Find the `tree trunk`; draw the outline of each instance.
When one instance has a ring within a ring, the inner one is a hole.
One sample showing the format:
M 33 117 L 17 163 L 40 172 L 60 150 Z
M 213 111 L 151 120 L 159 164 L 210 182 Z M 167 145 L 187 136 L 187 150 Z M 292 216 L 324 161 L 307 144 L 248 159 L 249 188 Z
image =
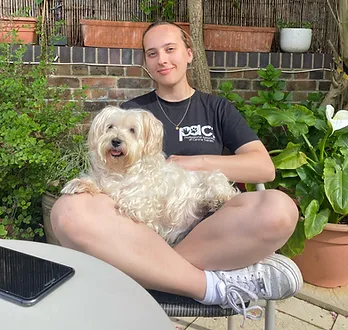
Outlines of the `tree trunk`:
M 326 95 L 321 105 L 325 106 L 329 104 L 333 105 L 337 109 L 346 109 L 347 105 L 348 85 L 348 4 L 347 0 L 339 0 L 338 6 L 338 10 L 336 12 L 332 9 L 331 11 L 334 16 L 336 21 L 338 25 L 340 46 L 340 54 L 334 49 L 333 49 L 335 65 L 333 69 L 331 79 L 332 81 L 329 92 Z M 333 8 L 331 4 L 331 0 L 327 0 L 328 5 Z M 332 45 L 330 42 L 329 40 L 329 44 Z
M 339 12 L 340 26 L 341 24 L 340 31 L 340 35 L 341 53 L 343 62 L 347 65 L 348 63 L 348 48 L 347 50 L 348 44 L 348 4 L 347 0 L 340 0 L 339 3 Z
M 330 87 L 330 89 L 325 96 L 321 104 L 321 106 L 325 106 L 331 104 L 335 109 L 337 108 L 342 109 L 346 109 L 346 103 L 345 105 L 346 100 L 346 96 L 348 89 L 348 80 L 344 80 L 346 79 L 339 77 L 340 83 L 336 85 L 332 83 Z M 335 71 L 331 74 L 335 75 Z
M 202 0 L 187 0 L 187 5 L 189 16 L 190 29 L 190 33 L 193 43 L 194 48 L 193 69 L 193 73 L 194 87 L 198 90 L 208 93 L 212 93 L 212 88 L 208 64 L 207 62 L 203 38 L 203 7 Z

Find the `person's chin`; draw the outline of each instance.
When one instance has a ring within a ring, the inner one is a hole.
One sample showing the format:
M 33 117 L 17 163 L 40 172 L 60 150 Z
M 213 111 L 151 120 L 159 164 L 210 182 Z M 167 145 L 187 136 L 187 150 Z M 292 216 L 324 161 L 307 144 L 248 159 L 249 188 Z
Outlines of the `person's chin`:
M 158 79 L 157 82 L 161 85 L 171 87 L 169 86 L 173 86 L 178 83 L 177 79 L 174 79 L 170 77 L 161 77 L 161 79 Z

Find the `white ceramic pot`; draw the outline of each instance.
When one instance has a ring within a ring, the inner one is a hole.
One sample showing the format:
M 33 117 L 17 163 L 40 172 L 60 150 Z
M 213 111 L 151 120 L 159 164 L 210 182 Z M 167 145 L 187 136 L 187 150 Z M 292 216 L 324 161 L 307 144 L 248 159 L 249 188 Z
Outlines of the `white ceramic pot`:
M 310 47 L 312 38 L 312 29 L 304 28 L 282 28 L 280 31 L 280 44 L 281 50 L 285 52 L 289 52 L 300 53 L 308 51 Z

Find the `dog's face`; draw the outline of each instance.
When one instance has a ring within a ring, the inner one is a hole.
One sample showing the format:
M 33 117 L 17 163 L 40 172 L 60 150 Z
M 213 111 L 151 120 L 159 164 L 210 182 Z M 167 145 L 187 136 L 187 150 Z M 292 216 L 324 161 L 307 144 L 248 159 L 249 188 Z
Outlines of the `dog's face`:
M 153 114 L 147 111 L 139 109 L 125 110 L 112 106 L 108 106 L 101 111 L 93 120 L 89 132 L 88 141 L 93 167 L 106 167 L 111 170 L 119 173 L 123 173 L 142 157 L 154 155 L 162 151 L 163 137 L 163 127 L 161 122 L 155 118 Z

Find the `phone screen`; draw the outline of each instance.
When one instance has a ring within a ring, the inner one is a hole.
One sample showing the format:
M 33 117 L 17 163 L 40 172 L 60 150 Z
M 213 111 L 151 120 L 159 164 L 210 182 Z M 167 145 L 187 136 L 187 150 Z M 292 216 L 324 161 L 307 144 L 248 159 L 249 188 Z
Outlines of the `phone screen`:
M 57 263 L 0 246 L 0 297 L 23 306 L 29 306 L 33 305 L 68 279 L 74 275 L 74 269 L 68 266 Z

